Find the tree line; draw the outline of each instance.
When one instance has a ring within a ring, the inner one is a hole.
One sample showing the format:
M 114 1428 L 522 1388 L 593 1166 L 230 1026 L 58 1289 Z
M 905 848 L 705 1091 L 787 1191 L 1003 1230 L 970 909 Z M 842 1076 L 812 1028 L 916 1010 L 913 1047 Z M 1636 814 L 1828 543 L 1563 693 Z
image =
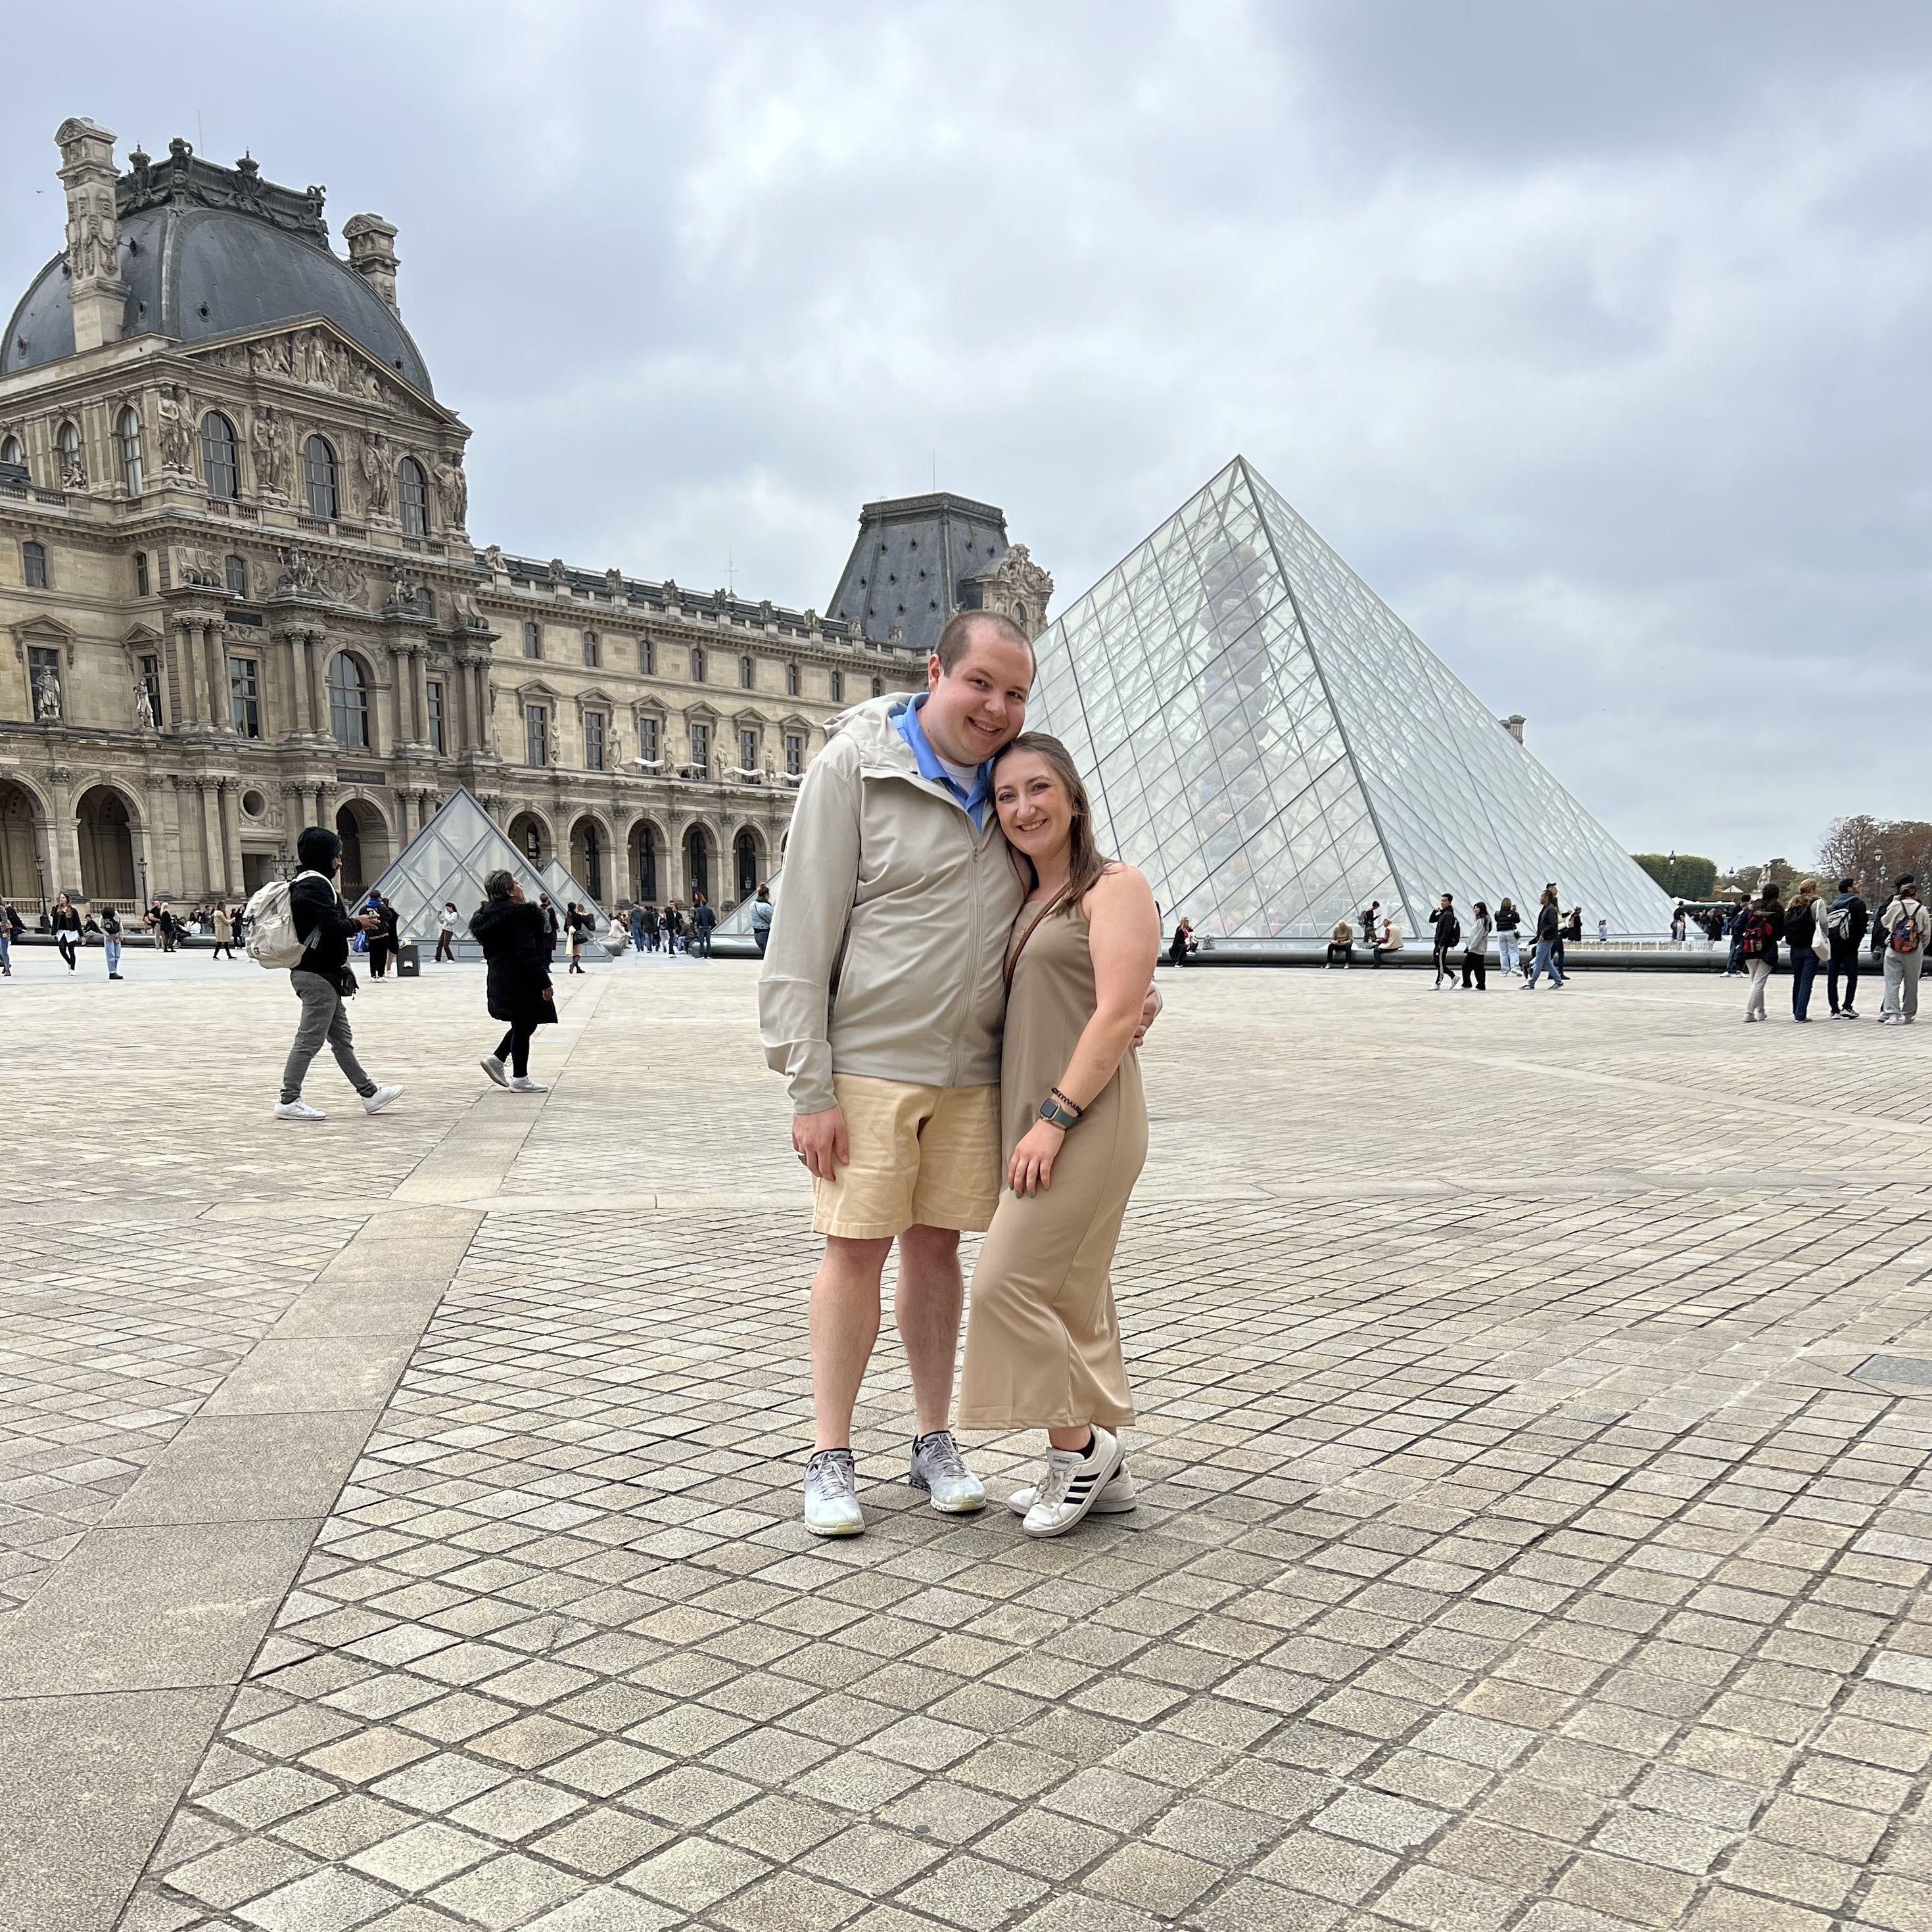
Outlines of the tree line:
M 1856 814 L 1834 819 L 1826 832 L 1815 865 L 1806 872 L 1785 858 L 1774 858 L 1762 866 L 1747 866 L 1726 873 L 1710 858 L 1694 854 L 1634 854 L 1636 862 L 1670 897 L 1696 902 L 1719 898 L 1729 886 L 1754 894 L 1768 880 L 1786 890 L 1802 876 L 1814 876 L 1828 892 L 1844 876 L 1856 878 L 1870 890 L 1888 889 L 1892 880 L 1909 872 L 1922 880 L 1932 879 L 1932 823 Z

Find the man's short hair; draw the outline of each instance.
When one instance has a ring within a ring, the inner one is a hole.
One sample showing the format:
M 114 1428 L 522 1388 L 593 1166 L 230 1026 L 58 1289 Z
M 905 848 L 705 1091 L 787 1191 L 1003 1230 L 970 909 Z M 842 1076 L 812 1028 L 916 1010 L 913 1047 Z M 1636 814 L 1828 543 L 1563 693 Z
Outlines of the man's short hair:
M 1008 616 L 995 611 L 979 610 L 957 612 L 944 626 L 934 648 L 944 674 L 951 675 L 974 644 L 976 626 L 987 626 L 987 634 L 1003 643 L 1018 645 L 1034 656 L 1032 642 L 1020 625 Z
M 1850 892 L 1855 889 L 1855 879 L 1847 876 L 1839 881 L 1839 890 L 1842 892 Z

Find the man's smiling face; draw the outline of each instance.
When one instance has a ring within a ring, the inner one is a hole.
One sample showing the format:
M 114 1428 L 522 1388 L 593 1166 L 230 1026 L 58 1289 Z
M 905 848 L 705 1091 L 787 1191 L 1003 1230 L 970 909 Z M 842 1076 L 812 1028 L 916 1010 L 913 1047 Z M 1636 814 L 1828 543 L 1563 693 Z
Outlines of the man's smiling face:
M 936 652 L 928 661 L 928 698 L 920 719 L 929 741 L 940 755 L 955 764 L 976 766 L 1012 741 L 1024 729 L 1026 705 L 1034 674 L 1031 650 L 1003 637 L 990 626 L 975 626 L 971 641 L 950 674 L 944 670 Z

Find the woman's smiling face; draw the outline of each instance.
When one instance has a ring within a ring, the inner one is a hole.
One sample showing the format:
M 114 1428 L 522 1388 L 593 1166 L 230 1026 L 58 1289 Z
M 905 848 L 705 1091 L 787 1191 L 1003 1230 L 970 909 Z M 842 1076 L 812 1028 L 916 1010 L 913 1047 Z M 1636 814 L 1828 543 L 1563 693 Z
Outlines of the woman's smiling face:
M 1045 758 L 1034 751 L 1011 752 L 998 762 L 994 777 L 994 802 L 1003 832 L 1010 844 L 1036 862 L 1065 845 L 1070 836 L 1072 806 L 1063 784 Z

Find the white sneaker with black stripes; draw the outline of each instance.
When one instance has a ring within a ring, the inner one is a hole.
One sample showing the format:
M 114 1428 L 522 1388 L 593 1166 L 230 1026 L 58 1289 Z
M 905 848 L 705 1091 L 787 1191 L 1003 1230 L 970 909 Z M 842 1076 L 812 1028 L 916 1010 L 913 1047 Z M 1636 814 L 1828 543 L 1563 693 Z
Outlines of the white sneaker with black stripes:
M 1138 1490 L 1124 1456 L 1114 1476 L 1101 1490 L 1090 1508 L 1090 1514 L 1106 1515 L 1132 1513 L 1138 1505 Z M 1006 1507 L 1015 1516 L 1024 1518 L 1032 1508 L 1038 1495 L 1036 1486 L 1029 1485 L 1012 1491 L 1006 1498 Z
M 1036 1488 L 1034 1502 L 1021 1525 L 1028 1535 L 1042 1538 L 1061 1535 L 1077 1525 L 1088 1513 L 1118 1469 L 1123 1458 L 1122 1446 L 1116 1436 L 1095 1425 L 1088 1452 L 1048 1449 L 1045 1472 Z

